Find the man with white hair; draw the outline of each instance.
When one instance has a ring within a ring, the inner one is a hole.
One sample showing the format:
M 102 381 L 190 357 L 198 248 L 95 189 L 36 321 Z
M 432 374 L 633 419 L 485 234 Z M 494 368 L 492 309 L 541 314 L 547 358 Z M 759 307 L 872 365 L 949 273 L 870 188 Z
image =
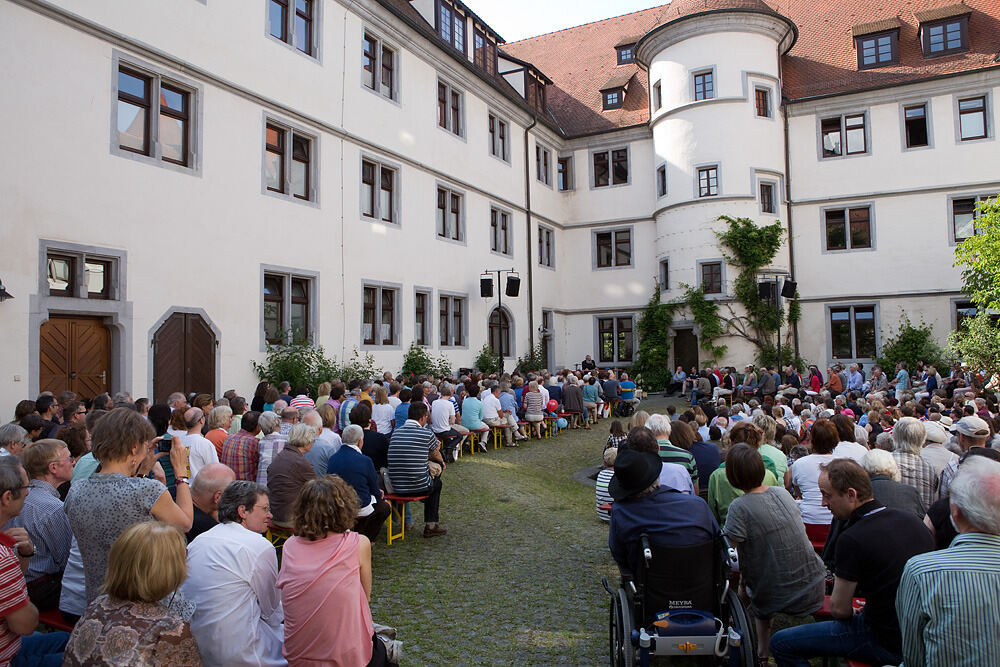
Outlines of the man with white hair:
M 961 459 L 950 462 L 942 472 L 940 480 L 940 496 L 947 496 L 952 481 L 957 473 L 960 462 L 971 448 L 985 447 L 990 434 L 989 424 L 977 416 L 965 416 L 956 423 L 950 431 L 957 437 L 959 447 L 963 453 Z
M 901 482 L 917 489 L 925 508 L 930 506 L 939 496 L 939 480 L 933 467 L 921 458 L 920 453 L 926 438 L 926 430 L 923 423 L 912 417 L 903 417 L 896 424 L 892 433 L 894 448 L 892 455 L 900 470 Z
M 683 466 L 688 472 L 691 478 L 695 496 L 699 494 L 699 477 L 697 465 L 694 456 L 688 451 L 672 445 L 669 440 L 671 429 L 670 419 L 666 416 L 658 413 L 649 416 L 645 425 L 652 433 L 658 442 L 661 461 L 665 463 L 673 463 Z
M 951 520 L 959 533 L 948 548 L 912 557 L 905 566 L 897 593 L 896 606 L 903 642 L 903 658 L 906 665 L 978 666 L 997 663 L 996 637 L 1000 637 L 1000 616 L 995 612 L 1000 606 L 1000 463 L 981 457 L 972 457 L 962 465 L 951 486 Z
M 352 424 L 345 428 L 342 436 L 343 446 L 330 456 L 324 474 L 336 474 L 353 487 L 358 494 L 359 508 L 354 527 L 355 531 L 365 535 L 372 541 L 376 540 L 383 524 L 390 514 L 391 509 L 389 503 L 384 499 L 376 472 L 372 460 L 361 452 L 364 431 L 360 426 Z
M 946 445 L 949 436 L 939 421 L 927 421 L 923 422 L 925 429 L 925 443 L 920 452 L 921 458 L 935 469 L 935 476 L 940 479 L 941 474 L 946 467 L 953 462 L 957 465 L 959 457 L 948 449 Z
M 202 435 L 202 428 L 205 423 L 205 414 L 200 408 L 190 408 L 184 413 L 185 425 L 188 429 L 181 442 L 188 448 L 188 466 L 191 479 L 196 477 L 201 468 L 210 463 L 219 463 L 218 453 L 213 443 Z M 182 473 L 177 476 L 184 476 Z
M 883 450 L 875 449 L 865 453 L 860 462 L 862 466 L 869 475 L 874 498 L 887 507 L 910 512 L 923 519 L 926 510 L 919 493 L 914 487 L 900 483 L 900 472 L 895 460 L 889 452 Z
M 327 474 L 327 466 L 330 458 L 336 451 L 335 446 L 325 439 L 320 437 L 323 432 L 322 416 L 313 408 L 305 412 L 302 418 L 302 423 L 312 427 L 316 433 L 313 445 L 305 455 L 306 460 L 314 467 L 317 477 L 321 477 Z

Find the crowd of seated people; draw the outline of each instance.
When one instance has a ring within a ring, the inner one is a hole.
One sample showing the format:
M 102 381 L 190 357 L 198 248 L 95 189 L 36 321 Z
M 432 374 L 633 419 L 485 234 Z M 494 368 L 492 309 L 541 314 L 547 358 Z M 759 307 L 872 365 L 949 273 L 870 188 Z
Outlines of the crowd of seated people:
M 470 430 L 497 425 L 511 446 L 528 437 L 525 425 L 572 409 L 565 400 L 579 399 L 584 373 L 568 371 L 522 375 L 399 378 L 331 380 L 314 387 L 261 382 L 248 400 L 231 390 L 222 395 L 173 393 L 160 403 L 122 393 L 85 398 L 68 391 L 18 402 L 11 422 L 0 426 L 0 588 L 0 665 L 99 665 L 115 650 L 117 665 L 176 665 L 393 664 L 398 658 L 398 646 L 375 633 L 368 601 L 372 593 L 371 549 L 390 512 L 384 480 L 398 493 L 424 497 L 424 537 L 442 537 L 440 498 L 444 470 L 456 457 Z M 36 632 L 40 613 L 57 615 L 48 619 L 73 632 Z M 285 536 L 283 560 L 266 534 Z M 618 396 L 630 389 L 623 381 Z
M 756 621 L 758 659 L 783 666 L 808 665 L 811 658 L 842 657 L 865 664 L 996 665 L 996 637 L 1000 635 L 1000 413 L 995 387 L 987 388 L 986 377 L 956 363 L 947 381 L 931 366 L 920 365 L 912 372 L 901 362 L 889 373 L 876 366 L 868 376 L 861 364 L 830 366 L 824 375 L 814 366 L 803 376 L 795 369 L 747 368 L 742 378 L 732 368 L 676 369 L 668 392 L 692 399 L 691 408 L 644 416 L 622 439 L 620 427 L 607 439 L 615 454 L 597 477 L 598 516 L 610 522 L 609 547 L 623 573 L 634 572 L 638 534 L 646 531 L 656 543 L 679 545 L 712 535 L 716 525 L 740 553 L 741 590 Z M 770 634 L 775 614 L 792 616 L 792 626 Z M 692 474 L 666 476 L 667 465 Z M 670 509 L 684 498 L 689 498 L 682 513 Z M 823 608 L 822 622 L 806 622 Z M 649 455 L 659 452 L 659 468 Z

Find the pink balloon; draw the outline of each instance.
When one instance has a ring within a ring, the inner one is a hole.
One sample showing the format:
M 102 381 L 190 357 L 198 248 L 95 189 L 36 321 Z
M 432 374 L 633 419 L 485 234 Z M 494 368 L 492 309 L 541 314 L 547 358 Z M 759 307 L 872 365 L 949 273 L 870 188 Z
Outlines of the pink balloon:
M 547 409 L 550 411 L 555 412 L 558 408 L 558 403 L 555 399 L 551 400 L 547 403 Z

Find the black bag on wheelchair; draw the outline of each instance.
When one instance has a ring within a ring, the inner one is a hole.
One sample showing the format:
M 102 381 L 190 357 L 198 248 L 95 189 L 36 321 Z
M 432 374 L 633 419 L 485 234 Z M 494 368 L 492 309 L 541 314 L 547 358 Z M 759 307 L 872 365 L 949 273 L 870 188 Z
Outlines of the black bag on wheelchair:
M 634 404 L 628 401 L 620 401 L 616 407 L 614 413 L 614 417 L 625 418 L 630 417 L 635 411 Z

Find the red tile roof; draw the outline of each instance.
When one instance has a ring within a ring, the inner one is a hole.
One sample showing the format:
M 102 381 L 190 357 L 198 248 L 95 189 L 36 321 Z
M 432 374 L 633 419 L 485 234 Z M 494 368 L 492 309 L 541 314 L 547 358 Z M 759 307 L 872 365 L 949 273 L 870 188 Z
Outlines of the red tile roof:
M 676 0 L 672 3 L 504 45 L 501 50 L 535 65 L 555 82 L 548 89 L 548 106 L 559 125 L 568 136 L 602 132 L 648 122 L 647 78 L 636 64 L 617 66 L 615 46 L 671 20 L 696 13 L 735 8 L 778 12 L 796 23 L 799 33 L 797 42 L 783 60 L 784 96 L 797 99 L 882 87 L 942 75 L 1000 65 L 1000 0 L 965 0 L 964 5 L 969 12 L 969 52 L 934 58 L 924 58 L 918 36 L 919 16 L 926 22 L 929 16 L 951 17 L 964 10 L 951 0 L 768 0 Z M 859 71 L 852 28 L 866 24 L 887 25 L 899 22 L 900 65 Z M 603 112 L 600 85 L 619 74 L 635 74 L 622 108 Z

